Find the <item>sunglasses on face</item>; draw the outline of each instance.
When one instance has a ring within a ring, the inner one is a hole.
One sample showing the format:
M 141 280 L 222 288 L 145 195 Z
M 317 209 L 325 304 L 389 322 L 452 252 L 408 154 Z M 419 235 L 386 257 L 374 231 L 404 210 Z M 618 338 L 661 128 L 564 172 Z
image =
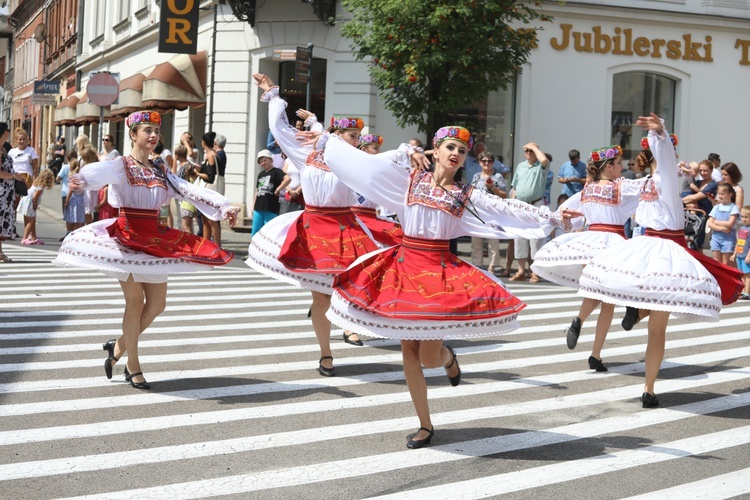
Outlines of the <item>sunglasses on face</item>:
M 533 152 L 529 149 L 524 149 L 524 151 L 523 149 L 524 153 L 528 153 Z

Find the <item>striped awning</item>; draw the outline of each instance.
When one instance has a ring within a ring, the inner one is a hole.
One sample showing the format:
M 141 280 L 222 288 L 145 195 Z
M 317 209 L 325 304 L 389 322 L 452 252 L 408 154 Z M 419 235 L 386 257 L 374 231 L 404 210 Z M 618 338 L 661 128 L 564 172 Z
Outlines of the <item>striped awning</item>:
M 98 123 L 100 116 L 100 110 L 103 109 L 103 118 L 108 119 L 110 115 L 110 111 L 109 107 L 101 107 L 90 102 L 85 91 L 80 91 L 76 94 L 82 94 L 76 106 L 75 119 L 75 125 L 82 125 L 94 123 Z
M 206 99 L 207 52 L 204 51 L 194 55 L 180 54 L 163 63 L 156 65 L 142 83 L 142 108 L 166 111 L 175 109 L 183 110 L 189 107 L 199 107 L 205 105 Z
M 62 100 L 57 106 L 55 112 L 55 119 L 54 124 L 57 126 L 68 126 L 75 125 L 76 115 L 76 108 L 81 96 L 83 95 L 83 91 L 79 91 Z

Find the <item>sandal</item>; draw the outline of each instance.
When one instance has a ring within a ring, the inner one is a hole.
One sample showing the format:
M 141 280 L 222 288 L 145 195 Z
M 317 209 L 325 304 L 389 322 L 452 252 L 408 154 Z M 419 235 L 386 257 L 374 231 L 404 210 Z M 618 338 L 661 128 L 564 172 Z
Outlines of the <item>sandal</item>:
M 500 277 L 508 277 L 510 276 L 510 272 L 507 270 L 505 270 L 498 275 Z
M 529 280 L 530 283 L 537 283 L 541 281 L 541 279 L 538 275 L 534 274 L 532 274 Z
M 524 281 L 527 279 L 525 273 L 517 273 L 515 274 L 509 278 L 509 281 Z
M 13 262 L 12 259 L 3 253 L 0 253 L 0 263 L 11 263 Z

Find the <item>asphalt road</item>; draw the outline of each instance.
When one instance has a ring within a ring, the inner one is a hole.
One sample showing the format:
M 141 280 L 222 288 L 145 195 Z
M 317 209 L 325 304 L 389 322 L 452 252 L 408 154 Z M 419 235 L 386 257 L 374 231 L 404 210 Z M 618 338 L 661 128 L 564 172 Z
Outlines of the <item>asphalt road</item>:
M 737 303 L 723 310 L 720 324 L 670 323 L 667 351 L 657 388 L 663 407 L 644 411 L 637 400 L 642 390 L 646 325 L 625 332 L 615 323 L 602 354 L 608 373 L 594 373 L 587 365 L 595 321 L 585 324 L 577 350 L 567 350 L 563 333 L 580 304 L 573 292 L 550 284 L 510 284 L 510 289 L 528 303 L 518 332 L 479 341 L 453 341 L 464 373 L 460 387 L 450 387 L 442 370 L 426 370 L 436 433 L 432 445 L 420 450 L 405 449 L 406 436 L 418 428 L 402 375 L 399 346 L 393 341 L 368 339 L 364 348 L 345 344 L 338 329 L 331 335 L 338 376 L 326 379 L 316 373 L 318 350 L 307 313 L 310 294 L 262 276 L 246 267 L 239 258 L 223 269 L 170 279 L 167 311 L 145 333 L 140 344 L 141 361 L 152 391 L 137 391 L 124 382 L 120 361 L 110 382 L 104 377 L 102 343 L 118 335 L 123 303 L 117 282 L 95 272 L 57 268 L 51 265 L 61 231 L 59 222 L 40 214 L 39 234 L 48 244 L 30 247 L 7 241 L 2 247 L 16 262 L 0 267 L 0 498 L 197 498 L 213 496 L 232 498 L 478 498 L 506 496 L 510 498 L 711 498 L 750 497 L 750 356 L 749 303 Z M 246 248 L 248 235 L 232 235 L 227 244 Z

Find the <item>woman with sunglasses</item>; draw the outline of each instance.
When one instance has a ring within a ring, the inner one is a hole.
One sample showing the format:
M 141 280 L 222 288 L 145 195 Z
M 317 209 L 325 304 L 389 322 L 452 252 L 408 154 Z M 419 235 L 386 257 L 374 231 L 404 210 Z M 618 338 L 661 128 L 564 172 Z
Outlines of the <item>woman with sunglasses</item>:
M 116 158 L 121 156 L 120 152 L 115 148 L 114 139 L 112 135 L 108 134 L 103 137 L 102 142 L 102 150 L 100 154 L 100 161 L 112 160 Z

